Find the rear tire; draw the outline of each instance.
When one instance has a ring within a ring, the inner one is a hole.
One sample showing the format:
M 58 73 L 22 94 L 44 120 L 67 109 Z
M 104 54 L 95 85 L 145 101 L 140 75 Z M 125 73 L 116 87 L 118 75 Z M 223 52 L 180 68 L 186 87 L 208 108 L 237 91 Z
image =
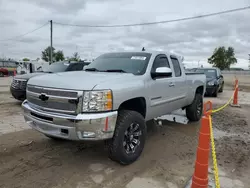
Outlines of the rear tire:
M 109 142 L 108 146 L 109 154 L 110 159 L 115 161 L 121 164 L 126 165 L 130 164 L 134 162 L 138 159 L 142 152 L 144 147 L 146 136 L 146 124 L 143 116 L 139 113 L 135 111 L 125 110 L 121 110 L 118 115 L 117 124 L 116 122 L 116 127 L 113 138 Z
M 186 109 L 186 114 L 187 118 L 191 121 L 199 121 L 201 119 L 203 111 L 203 98 L 202 94 L 198 93 L 197 94 L 196 92 L 195 97 L 192 103 L 192 104 L 189 105 Z

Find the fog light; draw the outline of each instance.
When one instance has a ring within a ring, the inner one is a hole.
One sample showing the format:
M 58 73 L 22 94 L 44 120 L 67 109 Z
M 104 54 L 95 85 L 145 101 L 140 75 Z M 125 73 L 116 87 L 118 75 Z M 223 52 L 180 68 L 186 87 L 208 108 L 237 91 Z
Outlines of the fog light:
M 82 131 L 82 137 L 85 138 L 94 138 L 95 137 L 95 133 L 93 132 L 84 131 L 83 133 Z

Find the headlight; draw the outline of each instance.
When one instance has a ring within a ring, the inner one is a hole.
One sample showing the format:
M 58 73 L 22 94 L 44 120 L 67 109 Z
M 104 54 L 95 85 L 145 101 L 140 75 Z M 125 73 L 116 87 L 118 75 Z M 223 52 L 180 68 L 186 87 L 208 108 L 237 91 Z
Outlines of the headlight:
M 83 95 L 83 100 L 82 111 L 85 112 L 93 112 L 104 111 L 108 111 L 112 110 L 112 102 L 113 104 L 112 95 L 112 91 L 110 90 L 104 90 L 102 91 L 85 91 Z
M 210 86 L 212 86 L 216 83 L 213 81 L 212 81 L 208 82 L 209 87 Z

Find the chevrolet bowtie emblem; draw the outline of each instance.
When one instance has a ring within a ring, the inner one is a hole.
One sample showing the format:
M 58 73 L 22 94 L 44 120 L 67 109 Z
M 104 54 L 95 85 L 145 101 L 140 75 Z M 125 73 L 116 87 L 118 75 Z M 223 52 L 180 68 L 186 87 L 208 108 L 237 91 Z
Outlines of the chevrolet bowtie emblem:
M 45 94 L 41 94 L 39 97 L 39 99 L 43 101 L 46 101 L 50 98 Z

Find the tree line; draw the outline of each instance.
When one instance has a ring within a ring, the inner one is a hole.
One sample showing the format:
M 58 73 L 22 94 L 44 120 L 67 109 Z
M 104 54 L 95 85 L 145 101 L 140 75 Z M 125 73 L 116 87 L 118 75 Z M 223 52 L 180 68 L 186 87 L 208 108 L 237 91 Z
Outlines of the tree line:
M 236 64 L 237 62 L 237 60 L 235 56 L 235 51 L 233 47 L 228 47 L 227 49 L 224 45 L 214 49 L 212 56 L 208 58 L 208 63 L 212 65 L 213 67 L 217 67 L 221 69 L 222 70 L 229 69 L 231 65 Z M 62 61 L 65 60 L 76 61 L 80 61 L 80 57 L 78 53 L 79 52 L 72 53 L 74 54 L 70 57 L 66 57 L 66 59 L 62 50 L 57 50 L 57 52 L 53 46 L 52 48 L 53 54 L 52 58 L 52 62 Z M 44 61 L 49 62 L 51 57 L 50 54 L 51 53 L 50 46 L 49 46 L 42 51 L 41 57 Z M 30 61 L 30 59 L 28 58 L 24 58 L 23 61 Z M 1 61 L 1 57 L 0 59 Z
M 208 58 L 208 62 L 210 65 L 211 63 L 213 67 L 217 67 L 221 69 L 222 70 L 229 69 L 231 65 L 236 64 L 237 62 L 237 60 L 235 56 L 235 52 L 233 47 L 230 47 L 226 48 L 225 46 L 221 46 L 217 48 L 216 47 L 211 57 Z M 60 50 L 56 51 L 54 50 L 56 49 L 52 48 L 53 52 L 53 62 L 56 61 L 60 61 L 65 60 L 65 58 L 63 53 L 64 52 Z M 50 47 L 48 47 L 43 51 L 42 52 L 42 59 L 45 61 L 50 62 Z M 72 57 L 66 59 L 73 61 L 79 61 L 80 59 L 80 57 L 76 51 L 72 56 Z

